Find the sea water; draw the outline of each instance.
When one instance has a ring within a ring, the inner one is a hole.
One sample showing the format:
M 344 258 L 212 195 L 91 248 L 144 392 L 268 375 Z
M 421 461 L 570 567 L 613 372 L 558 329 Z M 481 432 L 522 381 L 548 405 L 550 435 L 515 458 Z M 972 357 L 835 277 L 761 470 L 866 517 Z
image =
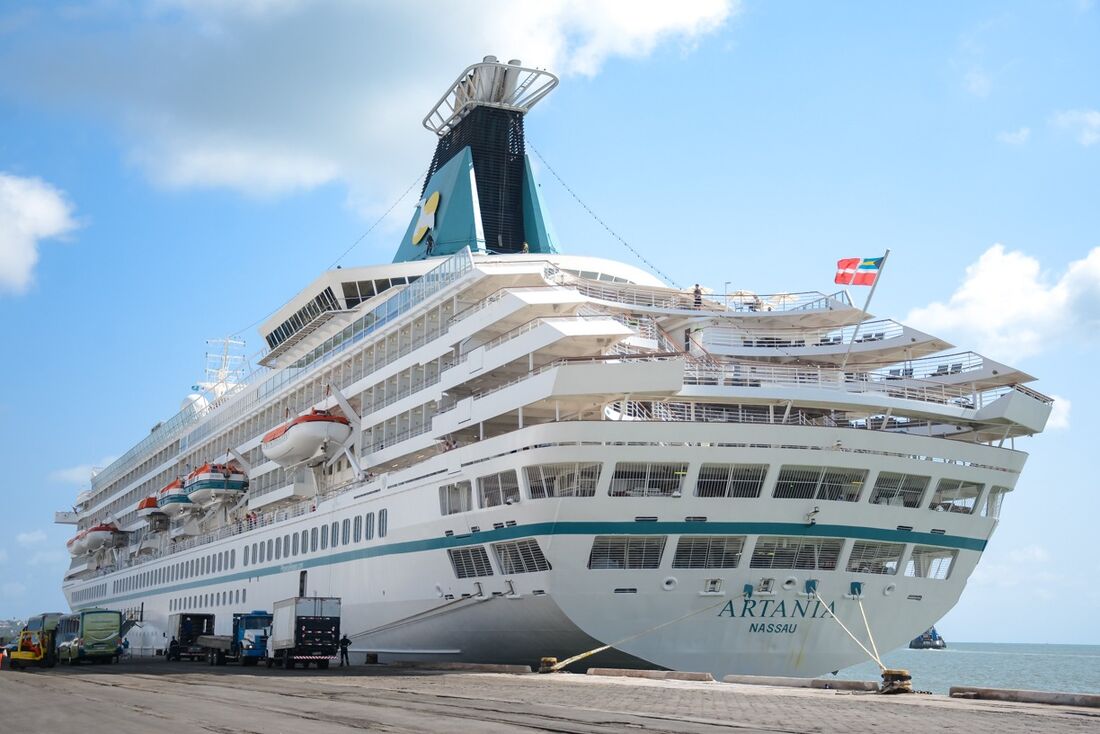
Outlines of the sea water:
M 1100 645 L 1021 644 L 1005 643 L 949 643 L 946 650 L 914 650 L 903 648 L 883 655 L 883 663 L 889 668 L 908 669 L 912 675 L 914 689 L 946 694 L 951 686 L 972 686 L 1084 693 L 1100 693 Z M 868 662 L 839 671 L 837 678 L 864 680 L 880 680 L 878 665 Z

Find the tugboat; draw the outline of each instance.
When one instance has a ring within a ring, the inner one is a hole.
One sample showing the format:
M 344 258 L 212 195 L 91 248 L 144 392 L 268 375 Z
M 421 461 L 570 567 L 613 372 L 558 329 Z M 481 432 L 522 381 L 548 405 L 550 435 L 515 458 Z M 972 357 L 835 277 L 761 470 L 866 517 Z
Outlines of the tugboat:
M 947 645 L 943 637 L 939 635 L 934 626 L 919 636 L 910 641 L 909 646 L 910 649 L 928 649 L 939 650 L 946 649 Z

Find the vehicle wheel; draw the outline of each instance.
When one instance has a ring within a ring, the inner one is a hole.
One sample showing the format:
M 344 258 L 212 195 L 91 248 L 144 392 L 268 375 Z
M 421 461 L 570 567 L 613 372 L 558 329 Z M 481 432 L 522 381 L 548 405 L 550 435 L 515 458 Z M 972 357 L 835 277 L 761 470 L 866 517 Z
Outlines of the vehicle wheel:
M 222 666 L 226 665 L 226 658 L 225 654 L 221 652 L 217 652 L 215 655 L 215 665 Z
M 328 660 L 322 660 L 317 662 L 318 669 L 325 670 L 329 669 L 329 665 L 330 661 Z

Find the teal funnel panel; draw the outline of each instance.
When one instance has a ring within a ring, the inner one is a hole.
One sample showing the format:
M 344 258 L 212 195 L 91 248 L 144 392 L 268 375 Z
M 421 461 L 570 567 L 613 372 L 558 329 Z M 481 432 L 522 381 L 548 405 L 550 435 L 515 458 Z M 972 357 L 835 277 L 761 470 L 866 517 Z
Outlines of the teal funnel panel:
M 529 157 L 524 155 L 524 182 L 522 203 L 523 211 L 524 232 L 529 251 L 533 253 L 558 253 L 557 240 L 551 221 L 543 205 L 538 185 L 533 176 Z
M 468 246 L 472 252 L 485 252 L 485 242 L 474 174 L 471 148 L 466 147 L 438 170 L 429 180 L 393 262 L 402 262 L 454 254 Z M 427 211 L 429 202 L 437 192 L 439 196 L 434 213 Z M 425 231 L 415 243 L 414 239 L 422 227 Z M 427 251 L 431 239 L 431 253 Z

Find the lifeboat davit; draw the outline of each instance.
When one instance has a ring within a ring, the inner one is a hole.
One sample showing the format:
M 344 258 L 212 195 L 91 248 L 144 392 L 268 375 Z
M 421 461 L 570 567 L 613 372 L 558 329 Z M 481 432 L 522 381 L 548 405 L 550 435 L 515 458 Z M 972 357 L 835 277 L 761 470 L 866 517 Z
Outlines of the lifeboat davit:
M 157 508 L 169 516 L 175 517 L 188 510 L 192 504 L 184 489 L 182 480 L 178 478 L 157 492 Z
M 91 553 L 96 551 L 112 542 L 115 536 L 119 531 L 118 527 L 112 523 L 103 523 L 90 527 L 85 533 L 87 552 Z
M 205 464 L 191 472 L 184 483 L 184 487 L 188 497 L 193 503 L 205 504 L 214 500 L 224 498 L 228 496 L 238 496 L 246 490 L 248 482 L 247 476 L 237 465 L 232 464 Z
M 309 413 L 299 416 L 263 436 L 261 447 L 264 455 L 284 467 L 309 462 L 309 466 L 315 466 L 335 456 L 350 436 L 352 428 L 348 419 L 323 410 L 313 410 Z
M 86 531 L 81 531 L 66 543 L 68 550 L 73 557 L 85 555 L 88 549 L 86 538 Z

